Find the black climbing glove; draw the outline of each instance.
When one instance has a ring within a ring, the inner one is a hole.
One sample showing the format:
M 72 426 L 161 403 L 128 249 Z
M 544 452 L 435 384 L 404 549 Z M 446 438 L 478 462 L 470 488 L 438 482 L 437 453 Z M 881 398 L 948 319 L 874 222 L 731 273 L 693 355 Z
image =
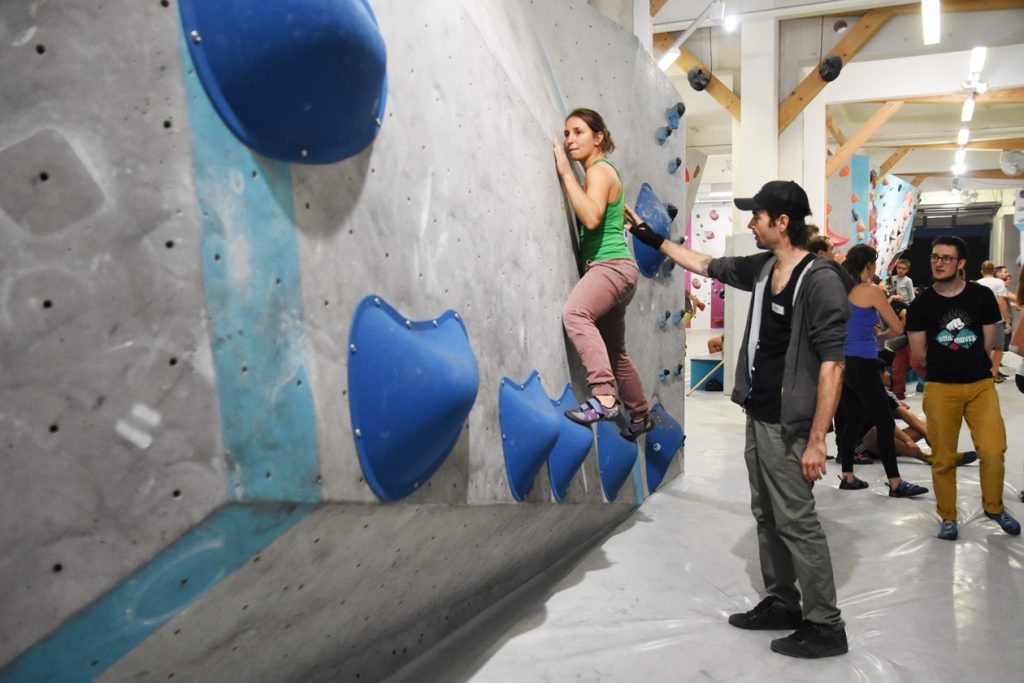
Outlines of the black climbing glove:
M 632 225 L 630 229 L 632 233 L 639 241 L 655 250 L 660 250 L 661 245 L 666 240 L 663 236 L 652 230 L 646 222 Z

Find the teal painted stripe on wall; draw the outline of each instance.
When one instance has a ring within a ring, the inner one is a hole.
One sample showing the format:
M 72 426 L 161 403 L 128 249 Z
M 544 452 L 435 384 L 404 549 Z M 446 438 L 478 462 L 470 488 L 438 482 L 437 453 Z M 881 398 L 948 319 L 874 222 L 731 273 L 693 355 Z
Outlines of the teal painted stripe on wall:
M 90 681 L 317 507 L 321 497 L 315 417 L 305 358 L 304 322 L 289 165 L 258 157 L 236 140 L 215 113 L 193 69 L 184 44 L 181 51 L 192 138 L 194 183 L 201 214 L 201 256 L 228 479 L 228 498 L 247 503 L 223 506 L 127 578 L 0 670 L 2 683 Z
M 67 683 L 92 680 L 182 610 L 200 595 L 227 576 L 316 508 L 313 504 L 292 505 L 276 503 L 230 504 L 221 508 L 120 584 L 71 618 L 50 635 L 38 642 L 0 671 L 2 683 Z
M 321 500 L 315 418 L 305 355 L 304 320 L 290 166 L 256 155 L 236 139 L 216 113 L 192 67 L 187 48 L 181 49 L 192 139 L 195 190 L 201 212 L 201 257 L 229 485 L 229 497 L 238 500 L 281 500 L 314 502 Z

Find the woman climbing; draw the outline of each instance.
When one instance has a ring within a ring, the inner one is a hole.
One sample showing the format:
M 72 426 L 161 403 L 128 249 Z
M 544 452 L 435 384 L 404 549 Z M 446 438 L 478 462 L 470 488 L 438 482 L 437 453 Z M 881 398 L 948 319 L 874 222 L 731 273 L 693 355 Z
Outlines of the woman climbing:
M 623 404 L 632 418 L 621 434 L 632 441 L 654 427 L 639 375 L 625 348 L 625 312 L 636 290 L 639 272 L 624 236 L 624 190 L 617 170 L 604 156 L 614 150 L 615 145 L 602 117 L 591 109 L 575 109 L 565 120 L 564 145 L 552 139 L 552 149 L 559 178 L 579 223 L 580 258 L 586 272 L 569 295 L 562 312 L 563 324 L 586 369 L 591 398 L 577 408 L 565 412 L 575 422 L 586 425 L 602 420 L 613 420 L 620 414 L 620 404 L 616 397 L 616 381 Z M 585 171 L 584 185 L 579 184 L 570 166 L 569 158 L 580 163 Z

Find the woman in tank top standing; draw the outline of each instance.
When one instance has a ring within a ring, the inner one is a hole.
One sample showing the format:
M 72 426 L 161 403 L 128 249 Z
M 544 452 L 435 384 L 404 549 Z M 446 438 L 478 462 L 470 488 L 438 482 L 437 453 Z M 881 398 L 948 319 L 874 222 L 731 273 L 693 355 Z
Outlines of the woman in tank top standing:
M 875 328 L 880 314 L 889 327 L 892 335 L 903 334 L 903 324 L 888 302 L 885 292 L 873 284 L 878 252 L 867 244 L 859 244 L 850 248 L 842 265 L 858 284 L 849 291 L 850 315 L 847 324 L 847 339 L 845 345 L 846 363 L 840 408 L 844 415 L 843 425 L 839 440 L 839 459 L 841 463 L 840 489 L 853 490 L 867 488 L 869 484 L 853 474 L 854 445 L 867 421 L 876 426 L 880 453 L 888 481 L 889 497 L 910 497 L 927 493 L 928 489 L 902 480 L 897 465 L 894 441 L 894 423 L 885 389 L 876 367 L 877 351 Z
M 562 312 L 563 324 L 586 369 L 591 398 L 577 408 L 565 412 L 575 422 L 586 425 L 602 420 L 613 420 L 620 414 L 620 405 L 616 397 L 616 381 L 623 402 L 631 417 L 630 424 L 621 434 L 631 440 L 654 427 L 640 377 L 625 348 L 625 312 L 636 290 L 639 272 L 624 236 L 624 190 L 617 170 L 604 156 L 614 150 L 615 145 L 602 117 L 591 109 L 576 109 L 566 118 L 563 145 L 552 139 L 553 154 L 560 180 L 579 223 L 580 258 L 586 272 L 569 295 Z M 578 182 L 570 166 L 569 158 L 580 163 L 585 171 L 584 185 Z

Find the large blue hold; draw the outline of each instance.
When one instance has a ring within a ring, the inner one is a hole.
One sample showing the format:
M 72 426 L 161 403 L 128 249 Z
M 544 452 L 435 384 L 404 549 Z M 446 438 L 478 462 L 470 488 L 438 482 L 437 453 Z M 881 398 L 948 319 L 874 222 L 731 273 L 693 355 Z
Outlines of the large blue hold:
M 376 137 L 383 118 L 387 94 L 385 45 L 367 0 L 179 0 L 183 30 L 196 71 L 207 94 L 220 117 L 241 141 L 263 155 L 277 160 L 298 163 L 332 163 L 357 154 Z
M 433 320 L 415 322 L 406 319 L 379 297 L 367 296 L 357 307 L 353 317 L 349 341 L 348 385 L 352 425 L 358 455 L 368 483 L 379 497 L 386 500 L 400 499 L 410 494 L 427 481 L 454 448 L 477 394 L 479 383 L 478 367 L 464 326 L 458 314 L 450 310 Z
M 593 444 L 593 434 L 590 429 L 571 420 L 564 414 L 564 410 L 575 406 L 575 398 L 571 389 L 571 385 L 567 384 L 561 396 L 554 403 L 560 422 L 560 431 L 557 442 L 549 454 L 548 461 L 549 479 L 556 502 L 562 502 L 573 478 L 586 458 Z
M 619 434 L 619 428 L 614 422 L 601 421 L 597 423 L 597 442 L 599 470 L 602 488 L 608 501 L 614 501 L 633 468 L 638 456 L 638 448 L 636 444 L 625 439 Z
M 506 377 L 502 378 L 499 390 L 499 416 L 506 467 L 511 492 L 517 501 L 523 501 L 531 489 L 536 476 L 558 439 L 560 432 L 560 420 L 555 407 L 544 391 L 537 372 L 533 371 L 524 384 L 520 384 Z
M 652 189 L 647 183 L 643 183 L 635 204 L 635 210 L 654 232 L 659 234 L 666 239 L 671 239 L 669 227 L 672 220 L 668 213 L 666 206 L 654 193 Z M 648 278 L 656 277 L 666 257 L 659 251 L 645 245 L 634 237 L 633 242 L 634 254 L 641 274 Z
M 685 437 L 681 426 L 666 410 L 662 404 L 656 402 L 650 412 L 655 421 L 655 428 L 646 434 L 645 450 L 646 475 L 649 492 L 653 493 L 661 483 L 676 453 L 684 443 Z

